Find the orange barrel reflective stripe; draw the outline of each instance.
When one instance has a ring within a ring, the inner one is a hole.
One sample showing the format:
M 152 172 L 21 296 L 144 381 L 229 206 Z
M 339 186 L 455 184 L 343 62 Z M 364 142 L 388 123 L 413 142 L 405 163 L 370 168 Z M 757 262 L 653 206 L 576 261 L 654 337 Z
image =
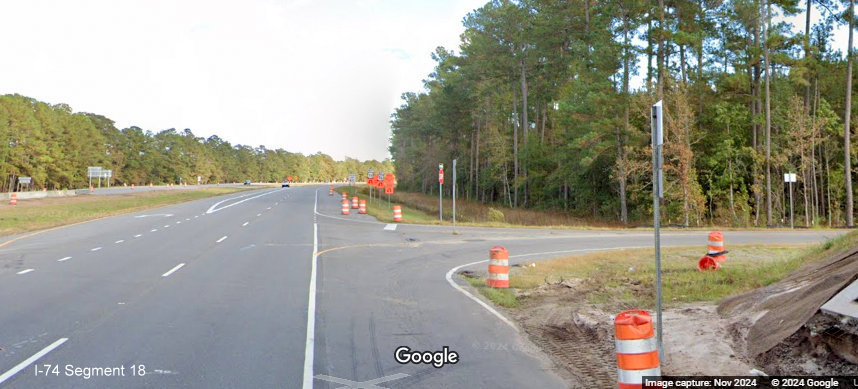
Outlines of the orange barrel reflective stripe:
M 617 315 L 614 322 L 618 370 L 618 385 L 620 389 L 642 388 L 643 376 L 660 376 L 661 374 L 656 340 L 653 329 L 652 318 L 646 310 L 626 310 Z
M 488 270 L 489 274 L 487 280 L 487 286 L 497 288 L 509 288 L 509 265 L 508 263 L 509 253 L 503 246 L 493 246 L 489 252 L 489 263 Z
M 348 215 L 350 214 L 348 200 L 344 199 L 342 201 L 342 214 L 344 215 Z
M 361 199 L 359 205 L 359 214 L 365 214 L 367 213 L 367 209 L 366 200 Z
M 402 215 L 401 206 L 399 205 L 394 205 L 393 208 L 393 217 L 395 222 L 400 222 L 403 220 Z
M 10 198 L 10 205 L 17 205 L 17 193 L 11 193 Z
M 358 209 L 359 207 L 359 198 L 356 196 L 355 195 L 352 199 L 352 209 Z
M 723 240 L 723 236 L 721 232 L 716 231 L 709 233 L 707 251 L 708 249 L 708 256 L 712 257 L 715 261 L 719 262 L 723 262 L 727 259 L 726 254 L 725 248 Z

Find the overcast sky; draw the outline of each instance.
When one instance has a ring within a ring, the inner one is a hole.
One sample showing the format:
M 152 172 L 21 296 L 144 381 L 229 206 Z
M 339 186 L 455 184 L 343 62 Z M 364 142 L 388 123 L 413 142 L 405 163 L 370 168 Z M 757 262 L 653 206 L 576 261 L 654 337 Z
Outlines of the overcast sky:
M 23 0 L 3 2 L 0 20 L 3 54 L 0 63 L 0 94 L 17 93 L 53 104 L 67 103 L 76 111 L 99 113 L 114 120 L 119 128 L 136 126 L 155 132 L 170 128 L 191 129 L 198 137 L 216 134 L 234 144 L 259 145 L 307 154 L 321 151 L 341 160 L 344 156 L 380 160 L 388 157 L 389 117 L 404 91 L 422 91 L 422 81 L 435 67 L 429 55 L 438 44 L 458 51 L 463 16 L 488 0 L 118 0 Z M 845 48 L 845 29 L 839 29 L 834 45 L 839 49 Z M 797 28 L 804 28 L 801 16 L 795 17 Z
M 99 113 L 114 120 L 119 129 L 135 125 L 154 132 L 169 128 L 190 129 L 198 136 L 218 135 L 234 144 L 259 145 L 307 154 L 321 151 L 341 160 L 344 156 L 380 160 L 388 157 L 389 119 L 394 108 L 400 105 L 401 92 L 422 90 L 422 81 L 434 69 L 430 54 L 438 44 L 457 50 L 464 16 L 487 0 L 431 0 L 419 1 L 385 0 L 233 0 L 29 0 L 3 2 L 0 20 L 3 54 L 0 63 L 0 94 L 17 93 L 53 104 L 66 102 L 76 111 Z

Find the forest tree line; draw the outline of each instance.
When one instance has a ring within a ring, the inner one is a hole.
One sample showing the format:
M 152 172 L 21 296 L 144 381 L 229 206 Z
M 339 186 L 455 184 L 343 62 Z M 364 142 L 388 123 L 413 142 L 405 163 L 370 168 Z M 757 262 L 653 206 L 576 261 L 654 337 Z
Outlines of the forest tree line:
M 437 66 L 424 82 L 424 92 L 403 94 L 403 104 L 393 113 L 391 150 L 400 184 L 413 190 L 437 193 L 436 164 L 458 158 L 458 195 L 471 199 L 510 206 L 560 210 L 587 218 L 639 224 L 652 220 L 652 181 L 649 106 L 662 99 L 665 109 L 665 197 L 662 208 L 662 223 L 690 226 L 713 224 L 745 226 L 789 224 L 789 193 L 782 174 L 797 173 L 794 195 L 796 225 L 853 225 L 852 179 L 856 149 L 850 145 L 852 57 L 845 55 L 852 43 L 854 0 L 656 0 L 494 0 L 466 15 L 458 53 L 440 47 L 432 54 Z M 836 26 L 848 26 L 849 42 L 832 39 Z M 805 22 L 797 27 L 783 21 L 793 14 Z M 632 88 L 634 79 L 642 86 Z
M 15 190 L 18 176 L 32 177 L 31 189 L 54 189 L 83 188 L 88 186 L 87 166 L 97 166 L 113 170 L 112 185 L 132 185 L 196 183 L 199 176 L 203 184 L 250 181 L 257 182 L 280 182 L 291 176 L 302 182 L 342 181 L 351 173 L 364 173 L 371 168 L 377 171 L 393 171 L 391 161 L 360 161 L 351 157 L 339 162 L 321 152 L 307 156 L 278 149 L 272 150 L 262 146 L 233 145 L 215 135 L 206 138 L 195 136 L 189 128 L 182 131 L 170 129 L 155 133 L 136 127 L 117 129 L 112 120 L 100 115 L 88 113 L 73 113 L 71 107 L 65 104 L 52 105 L 19 95 L 2 95 L 0 99 L 0 138 L 6 141 L 0 147 L 0 192 Z

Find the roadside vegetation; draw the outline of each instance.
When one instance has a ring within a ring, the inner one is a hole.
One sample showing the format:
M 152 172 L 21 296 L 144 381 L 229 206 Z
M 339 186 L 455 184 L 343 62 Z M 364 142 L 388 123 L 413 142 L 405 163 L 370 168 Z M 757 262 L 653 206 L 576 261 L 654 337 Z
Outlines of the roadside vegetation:
M 224 188 L 187 189 L 171 191 L 153 191 L 116 195 L 85 195 L 70 197 L 21 200 L 14 206 L 6 204 L 0 205 L 0 236 L 9 235 L 55 227 L 94 219 L 139 211 L 178 203 L 247 190 L 247 188 Z
M 438 163 L 445 163 L 444 197 L 450 196 L 452 160 L 457 157 L 457 187 L 463 198 L 515 208 L 550 209 L 575 216 L 632 224 L 652 220 L 650 106 L 662 100 L 664 109 L 664 201 L 661 212 L 665 223 L 692 226 L 711 224 L 739 227 L 789 225 L 791 208 L 798 227 L 854 225 L 854 160 L 852 84 L 854 56 L 852 50 L 853 3 L 844 1 L 734 1 L 619 2 L 493 1 L 463 16 L 464 31 L 457 47 L 439 47 L 431 54 L 437 65 L 419 91 L 404 91 L 400 107 L 392 114 L 390 150 L 401 189 L 438 196 Z M 795 174 L 793 209 L 786 198 L 791 186 L 781 179 L 786 172 Z M 807 23 L 782 23 L 781 17 L 801 13 Z M 849 30 L 849 40 L 834 33 Z
M 467 275 L 461 275 L 465 280 L 490 300 L 496 304 L 508 308 L 513 308 L 518 307 L 520 303 L 513 289 L 505 289 L 491 288 L 486 286 L 486 281 L 484 278 Z
M 619 223 L 611 223 L 595 220 L 587 220 L 556 212 L 522 208 L 511 208 L 500 205 L 489 205 L 475 201 L 456 198 L 456 216 L 457 224 L 473 226 L 508 227 L 519 227 L 523 226 L 544 227 L 548 226 L 584 228 L 593 227 L 619 227 Z M 404 222 L 426 224 L 438 224 L 438 197 L 414 192 L 396 192 L 390 196 L 390 205 L 402 205 Z M 382 221 L 392 221 L 392 208 L 388 207 L 387 194 L 382 194 L 381 200 L 376 202 L 374 196 L 372 206 L 368 201 L 368 213 Z M 356 189 L 361 198 L 368 198 L 369 189 L 365 186 L 350 187 L 345 186 L 335 189 L 340 193 L 344 191 L 354 194 Z M 445 225 L 452 222 L 452 199 L 444 197 L 443 202 L 444 211 L 443 215 Z
M 508 307 L 515 306 L 540 289 L 559 284 L 584 292 L 583 298 L 589 303 L 622 309 L 639 308 L 652 310 L 655 306 L 655 269 L 652 249 L 633 249 L 590 253 L 513 266 L 510 273 L 510 291 L 500 296 L 495 291 L 481 286 L 485 284 L 484 277 L 475 278 L 474 274 L 462 276 L 495 304 Z M 710 301 L 745 292 L 777 282 L 802 266 L 821 260 L 835 253 L 858 245 L 858 231 L 815 245 L 742 245 L 728 247 L 728 258 L 717 271 L 701 272 L 695 267 L 706 247 L 671 247 L 662 249 L 662 272 L 663 302 L 666 307 L 684 303 Z M 517 301 L 510 303 L 508 294 L 512 294 Z
M 365 174 L 368 169 L 379 171 L 393 171 L 392 161 L 360 161 L 350 157 L 338 162 L 330 156 L 320 152 L 310 155 L 257 146 L 233 144 L 215 135 L 206 138 L 197 136 L 189 129 L 180 130 L 168 129 L 156 133 L 134 126 L 119 130 L 112 119 L 93 113 L 75 113 L 68 104 L 52 104 L 15 94 L 0 96 L 0 136 L 9 146 L 0 147 L 0 193 L 16 189 L 16 179 L 21 176 L 33 178 L 29 188 L 52 189 L 84 188 L 90 185 L 84 172 L 87 166 L 101 166 L 114 171 L 113 184 L 141 185 L 171 183 L 204 183 L 242 182 L 249 180 L 256 182 L 281 182 L 291 176 L 295 182 L 318 182 L 343 180 L 350 173 Z

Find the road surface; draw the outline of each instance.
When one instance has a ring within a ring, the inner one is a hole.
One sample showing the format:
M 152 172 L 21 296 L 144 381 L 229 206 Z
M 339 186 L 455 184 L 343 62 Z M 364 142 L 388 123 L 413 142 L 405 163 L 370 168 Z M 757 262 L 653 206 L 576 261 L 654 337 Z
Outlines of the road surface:
M 109 218 L 32 235 L 8 237 L 0 243 L 0 387 L 21 388 L 229 387 L 326 388 L 355 387 L 420 388 L 567 387 L 550 365 L 549 357 L 534 348 L 509 321 L 453 286 L 463 284 L 450 274 L 463 265 L 482 267 L 489 248 L 500 243 L 511 251 L 511 262 L 554 257 L 569 253 L 625 247 L 651 247 L 652 233 L 645 231 L 595 231 L 459 228 L 460 235 L 451 235 L 449 227 L 409 225 L 390 226 L 365 215 L 340 215 L 340 196 L 328 197 L 326 185 L 285 188 L 266 188 Z M 819 241 L 843 232 L 817 230 L 794 232 L 729 232 L 727 244 Z M 403 345 L 414 351 L 448 350 L 458 354 L 458 362 L 437 368 L 429 364 L 399 364 L 394 352 Z M 705 245 L 705 232 L 664 232 L 664 245 Z

